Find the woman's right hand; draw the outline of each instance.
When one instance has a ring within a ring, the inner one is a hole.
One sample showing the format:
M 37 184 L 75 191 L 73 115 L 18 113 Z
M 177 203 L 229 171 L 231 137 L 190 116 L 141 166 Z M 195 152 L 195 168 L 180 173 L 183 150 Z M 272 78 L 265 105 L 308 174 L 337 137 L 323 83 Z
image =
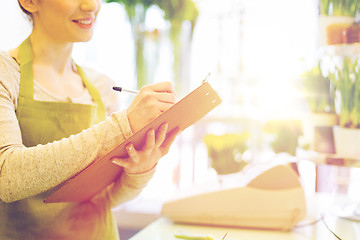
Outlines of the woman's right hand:
M 147 85 L 141 88 L 139 93 L 134 99 L 127 110 L 127 114 L 129 122 L 131 129 L 134 133 L 138 131 L 160 115 L 167 110 L 176 103 L 176 94 L 173 86 L 171 82 L 161 82 L 155 84 Z

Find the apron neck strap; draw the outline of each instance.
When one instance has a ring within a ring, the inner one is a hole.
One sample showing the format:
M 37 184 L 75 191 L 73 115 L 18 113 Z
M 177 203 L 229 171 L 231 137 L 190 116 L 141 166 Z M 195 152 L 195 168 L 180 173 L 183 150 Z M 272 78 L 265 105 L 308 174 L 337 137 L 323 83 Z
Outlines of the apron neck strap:
M 20 87 L 20 93 L 22 93 L 24 97 L 29 97 L 33 98 L 34 91 L 33 88 L 33 55 L 31 43 L 28 37 L 19 47 L 19 55 L 21 76 Z M 101 98 L 100 95 L 93 85 L 90 83 L 86 75 L 82 69 L 77 65 L 76 66 L 79 74 L 82 80 L 95 102 L 101 102 Z
M 100 95 L 96 88 L 90 82 L 88 79 L 88 78 L 84 71 L 76 64 L 77 71 L 86 87 L 87 88 L 95 103 L 102 104 L 101 96 Z
M 19 54 L 20 66 L 20 88 L 19 92 L 22 97 L 33 98 L 34 93 L 33 82 L 33 56 L 31 43 L 29 38 L 27 38 L 19 47 L 18 56 Z
M 97 106 L 97 123 L 100 121 L 104 120 L 106 116 L 106 112 L 105 107 L 101 99 L 101 96 L 97 89 L 95 87 L 89 80 L 87 76 L 83 70 L 76 64 L 77 70 L 83 82 L 88 90 L 90 94 Z
M 31 43 L 28 37 L 19 47 L 20 72 L 20 84 L 19 95 L 29 99 L 33 99 L 34 94 L 33 77 L 33 55 Z M 79 74 L 82 80 L 89 92 L 94 101 L 98 107 L 98 119 L 104 119 L 106 114 L 105 112 L 105 108 L 100 95 L 98 91 L 88 79 L 86 75 L 82 69 L 77 65 L 76 66 Z

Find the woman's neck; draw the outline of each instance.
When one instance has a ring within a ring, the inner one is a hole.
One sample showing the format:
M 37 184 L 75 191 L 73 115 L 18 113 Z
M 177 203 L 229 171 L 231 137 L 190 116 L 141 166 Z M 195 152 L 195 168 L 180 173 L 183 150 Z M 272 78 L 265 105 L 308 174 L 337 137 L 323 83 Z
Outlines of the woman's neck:
M 60 75 L 66 74 L 66 72 L 75 70 L 73 68 L 72 55 L 73 43 L 60 43 L 52 40 L 43 36 L 44 35 L 39 35 L 34 32 L 30 36 L 30 41 L 31 41 L 34 59 L 34 65 L 37 65 L 51 68 Z
M 57 96 L 64 97 L 68 97 L 72 98 L 81 96 L 83 94 L 85 87 L 81 78 L 74 67 L 71 55 L 73 46 L 73 43 L 63 43 L 46 38 L 46 35 L 42 34 L 37 35 L 33 32 L 30 36 L 33 54 L 33 78 L 45 89 Z

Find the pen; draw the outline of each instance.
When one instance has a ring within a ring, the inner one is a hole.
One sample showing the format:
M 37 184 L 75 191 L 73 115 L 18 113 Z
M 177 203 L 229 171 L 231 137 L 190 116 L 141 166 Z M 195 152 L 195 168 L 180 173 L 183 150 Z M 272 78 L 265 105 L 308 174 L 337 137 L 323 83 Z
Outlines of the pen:
M 121 87 L 117 87 L 115 86 L 114 85 L 113 90 L 117 91 L 122 92 L 122 91 L 134 94 L 138 94 L 140 92 L 136 90 L 131 90 L 125 89 Z

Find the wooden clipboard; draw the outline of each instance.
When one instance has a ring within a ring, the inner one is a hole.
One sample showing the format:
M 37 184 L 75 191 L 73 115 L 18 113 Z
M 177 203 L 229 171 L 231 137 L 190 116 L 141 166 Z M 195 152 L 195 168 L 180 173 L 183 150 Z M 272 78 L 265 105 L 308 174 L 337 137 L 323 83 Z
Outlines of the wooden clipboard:
M 178 127 L 181 131 L 198 121 L 210 111 L 221 103 L 221 99 L 208 82 L 204 81 L 200 86 L 180 100 L 165 112 L 158 117 L 107 154 L 103 158 L 96 160 L 86 168 L 67 181 L 56 191 L 43 201 L 46 203 L 67 202 L 80 202 L 88 200 L 92 198 L 99 193 L 106 187 L 122 174 L 122 168 L 112 163 L 110 159 L 115 156 L 128 156 L 125 147 L 128 143 L 133 143 L 136 148 L 140 148 L 144 143 L 145 135 L 151 127 L 156 130 L 164 123 L 168 123 L 168 133 Z

